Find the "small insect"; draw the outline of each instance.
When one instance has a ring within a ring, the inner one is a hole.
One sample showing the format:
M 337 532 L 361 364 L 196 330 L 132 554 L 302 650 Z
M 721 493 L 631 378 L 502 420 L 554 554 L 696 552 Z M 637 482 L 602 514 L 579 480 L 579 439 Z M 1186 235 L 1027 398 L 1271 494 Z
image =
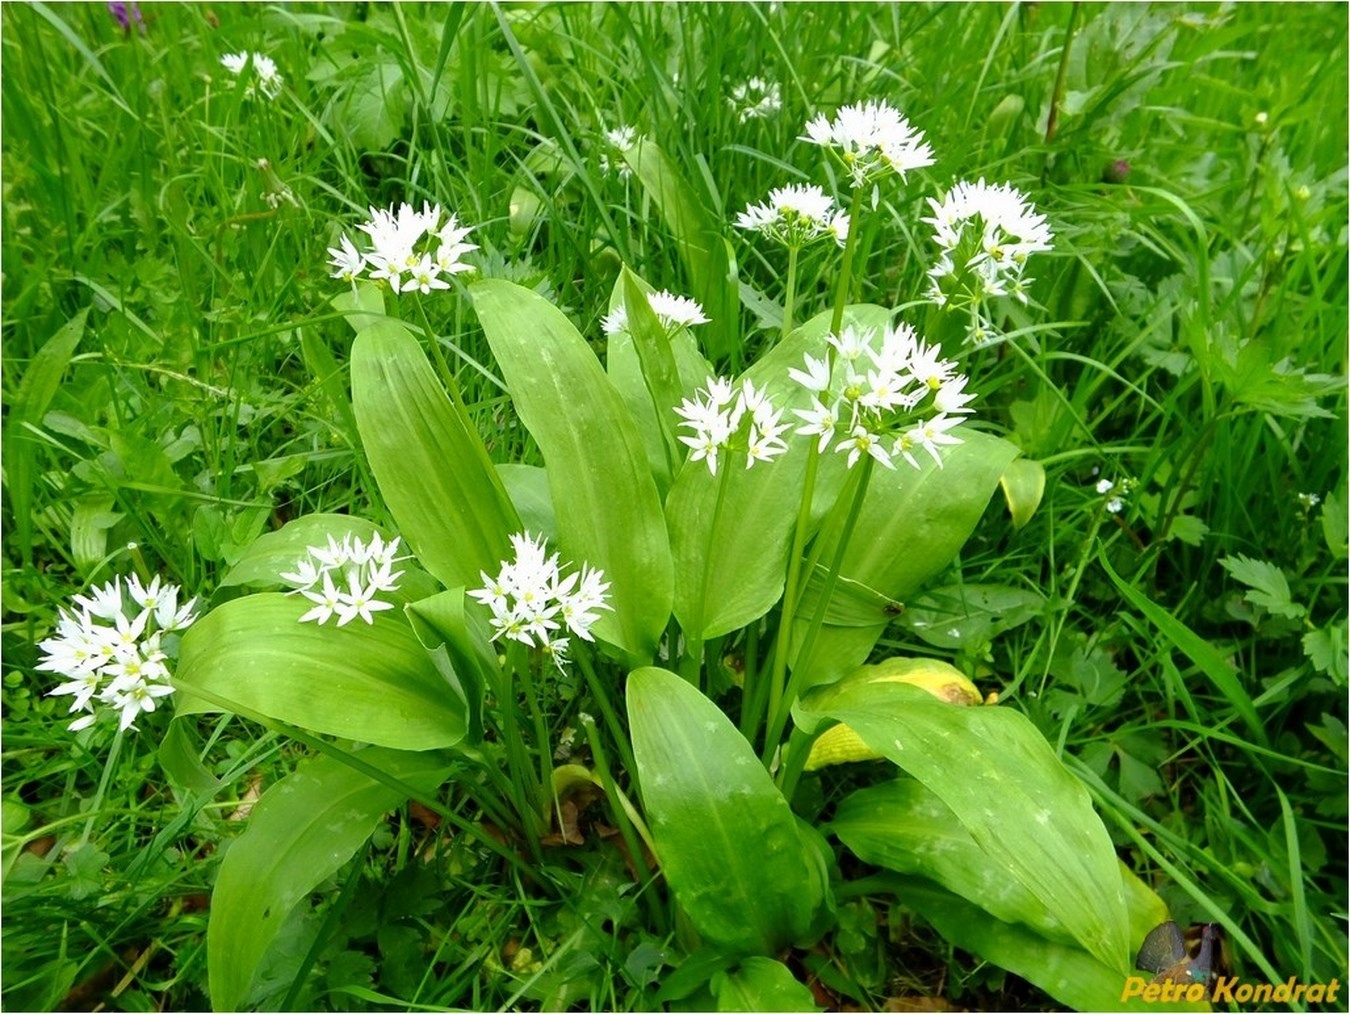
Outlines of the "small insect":
M 1154 928 L 1145 938 L 1136 960 L 1136 967 L 1156 973 L 1152 983 L 1206 983 L 1213 973 L 1220 936 L 1219 926 L 1207 923 L 1201 927 L 1198 950 L 1193 956 L 1187 945 L 1186 936 L 1175 921 L 1167 921 Z

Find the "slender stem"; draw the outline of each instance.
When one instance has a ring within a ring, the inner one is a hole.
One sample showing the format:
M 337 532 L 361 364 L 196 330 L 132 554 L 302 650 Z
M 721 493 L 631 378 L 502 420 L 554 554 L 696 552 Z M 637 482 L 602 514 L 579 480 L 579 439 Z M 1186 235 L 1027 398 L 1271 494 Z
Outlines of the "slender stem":
M 791 245 L 788 249 L 788 260 L 787 277 L 783 321 L 780 333 L 780 342 L 786 339 L 793 329 L 795 305 L 796 282 L 799 248 Z
M 541 797 L 535 802 L 541 811 L 544 805 L 553 806 L 555 802 L 552 791 L 552 750 L 547 722 L 536 691 L 532 664 L 541 656 L 531 651 L 531 657 L 524 660 L 519 672 L 529 711 L 533 720 L 535 740 L 534 746 L 539 765 Z
M 1072 6 L 1054 87 L 1051 105 L 1048 115 L 1046 132 L 1044 141 L 1047 146 L 1052 143 L 1056 134 L 1060 108 L 1065 94 L 1069 61 L 1074 33 L 1080 10 L 1080 3 L 1074 2 Z
M 834 311 L 831 323 L 831 333 L 838 334 L 841 327 L 851 285 L 852 265 L 858 242 L 859 231 L 858 220 L 862 204 L 863 188 L 859 187 L 854 189 L 850 205 L 849 230 L 844 251 L 836 294 Z
M 624 727 L 620 722 L 605 686 L 597 676 L 587 653 L 579 650 L 573 657 L 574 663 L 580 666 L 594 699 L 599 707 L 609 733 L 621 755 L 621 760 L 626 770 L 630 772 L 635 771 L 635 764 L 631 748 Z
M 807 535 L 810 525 L 811 506 L 819 467 L 820 453 L 813 444 L 808 461 L 789 560 L 780 620 L 769 677 L 767 711 L 769 715 L 777 712 L 783 694 L 791 636 L 792 623 L 799 600 L 803 557 Z M 758 725 L 759 715 L 755 714 L 754 725 Z
M 510 679 L 510 673 L 519 671 L 528 664 L 519 645 L 513 642 L 507 645 L 507 664 L 500 686 L 495 687 L 499 712 L 502 718 L 502 738 L 507 750 L 508 761 L 513 773 L 512 783 L 515 804 L 529 847 L 539 859 L 540 815 L 538 804 L 542 790 L 525 748 L 518 722 L 516 695 Z
M 634 874 L 643 890 L 639 892 L 650 917 L 657 926 L 661 921 L 661 913 L 654 894 L 646 890 L 650 883 L 651 875 L 638 835 L 638 831 L 625 806 L 626 800 L 614 779 L 600 735 L 593 718 L 582 716 L 581 721 L 589 743 L 596 772 L 610 804 L 611 813 L 632 859 Z
M 809 670 L 815 640 L 821 627 L 828 604 L 838 581 L 843 558 L 864 502 L 874 459 L 867 455 L 862 461 L 850 508 L 839 537 L 834 556 L 826 576 L 815 611 L 800 648 L 787 688 L 776 709 L 771 711 L 771 719 L 763 756 L 770 759 L 781 737 L 790 713 L 791 706 L 800 691 L 802 681 Z
M 432 326 L 422 299 L 416 297 L 414 301 L 418 309 L 437 370 L 457 409 L 465 410 L 458 384 L 448 364 L 436 332 Z
M 90 840 L 114 769 L 115 769 L 124 739 L 125 729 L 119 728 L 115 735 L 106 760 L 95 797 L 89 811 L 89 816 L 79 841 L 79 847 L 86 845 Z

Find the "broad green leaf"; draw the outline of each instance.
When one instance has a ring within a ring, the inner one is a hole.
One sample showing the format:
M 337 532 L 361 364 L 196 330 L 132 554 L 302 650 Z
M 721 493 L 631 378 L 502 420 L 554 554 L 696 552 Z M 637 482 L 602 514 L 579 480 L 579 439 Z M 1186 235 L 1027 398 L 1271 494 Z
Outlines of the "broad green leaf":
M 112 510 L 116 501 L 112 495 L 89 494 L 74 501 L 70 523 L 70 542 L 72 558 L 80 569 L 91 568 L 107 555 L 108 530 L 124 517 L 123 513 Z M 12 457 L 8 463 L 13 464 Z
M 468 740 L 475 743 L 482 737 L 482 707 L 485 687 L 500 686 L 498 657 L 490 639 L 490 632 L 478 612 L 467 610 L 464 588 L 457 588 L 440 593 L 410 604 L 406 611 L 415 632 L 447 682 L 454 686 L 467 705 Z
M 1237 673 L 1220 651 L 1115 573 L 1103 552 L 1099 557 L 1102 567 L 1125 599 L 1145 617 L 1167 639 L 1191 659 L 1220 692 L 1246 724 L 1258 743 L 1268 743 L 1267 733 L 1251 698 L 1242 684 Z
M 637 346 L 638 336 L 630 328 L 609 337 L 606 358 L 607 374 L 631 412 L 644 444 L 652 473 L 662 494 L 670 487 L 673 466 L 682 447 L 668 438 L 677 421 L 672 414 L 663 421 L 652 393 L 653 382 L 645 375 L 642 357 Z M 682 327 L 667 339 L 661 336 L 676 364 L 680 393 L 675 404 L 690 396 L 706 383 L 713 371 L 700 352 L 690 329 Z M 609 302 L 610 311 L 627 306 L 625 295 L 626 278 L 643 294 L 654 291 L 649 284 L 625 268 L 616 283 Z M 645 340 L 655 343 L 658 337 L 647 335 Z
M 68 367 L 85 329 L 89 308 L 85 307 L 79 311 L 50 337 L 35 354 L 20 378 L 17 392 L 9 402 L 10 425 L 23 421 L 37 423 L 42 419 L 59 389 L 62 377 Z
M 1209 1010 L 1206 1004 L 1146 1004 L 1136 997 L 1123 1002 L 1129 972 L 1103 962 L 1079 947 L 1043 938 L 1025 926 L 1007 924 L 991 917 L 985 910 L 918 877 L 898 878 L 895 889 L 906 905 L 928 920 L 946 940 L 1026 979 L 1069 1008 L 1088 1011 Z M 1167 918 L 1155 896 L 1140 884 L 1145 896 L 1131 890 L 1131 937 L 1137 945 L 1148 930 Z
M 466 706 L 438 670 L 408 624 L 388 611 L 374 614 L 375 622 L 369 626 L 358 618 L 343 627 L 298 622 L 312 604 L 301 597 L 264 592 L 227 602 L 200 619 L 184 634 L 175 684 L 180 689 L 175 710 L 178 715 L 225 710 L 232 705 L 307 730 L 405 750 L 430 750 L 458 744 L 466 732 Z
M 638 357 L 649 398 L 655 410 L 660 433 L 672 452 L 676 446 L 675 433 L 677 418 L 675 410 L 683 400 L 683 384 L 670 338 L 647 299 L 648 288 L 625 266 L 616 285 L 626 311 L 627 329 Z
M 742 960 L 735 968 L 715 973 L 711 981 L 711 987 L 720 1011 L 740 1012 L 781 1011 L 799 1012 L 820 1010 L 809 988 L 795 977 L 787 966 L 781 962 L 768 957 L 754 956 Z
M 914 778 L 902 778 L 861 789 L 844 799 L 825 830 L 837 836 L 860 859 L 896 872 L 926 877 L 976 905 L 1003 922 L 1026 924 L 1044 937 L 1077 946 L 1049 907 L 1001 866 L 991 861 L 943 800 Z
M 1000 874 L 1016 879 L 1076 941 L 1109 967 L 1128 969 L 1126 914 L 1115 850 L 1084 786 L 1067 770 L 1026 715 L 1011 709 L 995 707 L 953 707 L 917 687 L 877 678 L 865 670 L 807 696 L 793 711 L 798 722 L 807 732 L 830 719 L 849 725 L 867 745 L 901 767 L 944 802 Z
M 629 675 L 627 695 L 628 712 L 643 804 L 663 873 L 690 920 L 706 942 L 731 953 L 771 955 L 793 942 L 806 942 L 819 929 L 817 917 L 825 899 L 818 857 L 799 832 L 795 816 L 750 746 L 722 711 L 681 677 L 660 668 L 642 668 Z
M 720 224 L 701 204 L 668 155 L 656 142 L 644 138 L 624 155 L 670 229 L 690 279 L 691 296 L 701 304 L 711 322 L 700 326 L 711 358 L 717 360 L 732 355 L 739 337 L 737 281 L 732 275 Z
M 334 308 L 344 315 L 356 334 L 368 327 L 387 321 L 384 297 L 384 291 L 377 282 L 366 279 L 358 279 L 353 289 L 342 291 L 330 301 Z
M 547 470 L 539 466 L 514 463 L 498 463 L 495 468 L 516 510 L 524 530 L 541 534 L 550 539 L 557 539 L 556 517 L 549 489 Z
M 255 972 L 290 912 L 320 884 L 345 864 L 374 830 L 384 814 L 404 801 L 405 795 L 330 756 L 310 757 L 293 773 L 266 791 L 253 809 L 247 828 L 226 851 L 214 888 L 207 937 L 207 960 L 212 1007 L 219 1011 L 238 1010 L 248 999 Z M 430 792 L 445 779 L 451 768 L 444 756 L 432 753 L 413 754 L 371 747 L 355 755 L 422 792 Z
M 839 595 L 849 596 L 848 583 L 856 586 L 852 599 L 859 604 L 906 602 L 933 576 L 949 565 L 970 536 L 1002 477 L 1019 450 L 1005 440 L 974 430 L 961 432 L 963 443 L 946 449 L 941 468 L 928 459 L 918 471 L 901 461 L 894 470 L 874 467 L 864 505 L 842 559 Z M 811 659 L 794 661 L 794 666 L 808 667 L 807 686 L 837 679 L 863 662 L 893 616 L 893 609 L 880 605 L 870 613 L 858 612 L 846 623 L 827 623 L 819 632 Z M 816 608 L 824 577 L 823 562 L 806 586 L 796 614 L 796 638 L 801 639 Z M 831 561 L 838 538 L 838 527 L 822 532 L 821 562 Z
M 1020 529 L 1027 524 L 1039 506 L 1044 494 L 1046 479 L 1045 469 L 1040 462 L 1029 458 L 1019 458 L 1011 462 L 1001 478 L 1000 482 L 1015 528 Z
M 474 305 L 521 419 L 538 444 L 545 460 L 562 551 L 573 562 L 603 568 L 613 607 L 592 627 L 596 636 L 640 657 L 650 658 L 669 618 L 672 582 L 670 552 L 658 495 L 633 418 L 584 339 L 558 309 L 532 291 L 502 280 L 486 280 L 471 286 Z
M 1041 593 L 1032 589 L 998 585 L 967 584 L 941 587 L 926 592 L 910 602 L 898 622 L 929 644 L 939 648 L 977 650 L 1003 632 L 1033 619 L 1044 611 L 1045 599 Z
M 362 330 L 354 340 L 351 363 L 353 402 L 362 441 L 382 496 L 402 535 L 424 568 L 447 587 L 477 587 L 482 572 L 494 574 L 510 553 L 509 534 L 519 529 L 516 512 L 463 405 L 453 404 L 413 335 L 399 322 L 385 321 Z

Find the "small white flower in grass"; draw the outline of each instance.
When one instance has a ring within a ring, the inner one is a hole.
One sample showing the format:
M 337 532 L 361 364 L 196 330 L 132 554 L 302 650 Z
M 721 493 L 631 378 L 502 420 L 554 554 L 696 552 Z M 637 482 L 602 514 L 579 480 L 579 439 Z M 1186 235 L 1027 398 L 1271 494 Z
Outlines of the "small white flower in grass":
M 743 83 L 734 85 L 727 97 L 728 104 L 736 110 L 739 122 L 743 124 L 752 119 L 769 117 L 780 109 L 782 104 L 780 87 L 776 82 L 768 81 L 759 77 L 752 77 Z
M 279 575 L 280 579 L 292 586 L 291 594 L 299 594 L 313 603 L 313 607 L 299 617 L 299 622 L 315 622 L 322 625 L 336 615 L 339 628 L 357 618 L 373 625 L 374 613 L 394 608 L 394 604 L 377 597 L 383 592 L 397 592 L 403 571 L 394 571 L 393 566 L 403 558 L 398 555 L 401 540 L 397 537 L 386 543 L 377 531 L 367 543 L 348 532 L 340 542 L 328 533 L 325 546 L 308 546 L 305 554 L 290 571 Z
M 613 174 L 623 179 L 631 177 L 631 168 L 621 154 L 636 147 L 639 138 L 636 129 L 626 125 L 622 125 L 604 132 L 604 141 L 611 151 L 603 151 L 599 154 L 598 161 L 602 174 L 607 176 Z
M 1126 498 L 1131 494 L 1138 484 L 1136 478 L 1126 477 L 1117 482 L 1103 478 L 1096 483 L 1095 490 L 1097 494 L 1106 498 L 1105 508 L 1109 514 L 1118 514 L 1123 510 Z
M 340 248 L 329 247 L 327 251 L 331 256 L 330 263 L 335 269 L 330 276 L 351 283 L 355 291 L 355 282 L 366 265 L 365 257 L 354 245 L 348 236 L 344 234 L 341 238 Z
M 859 188 L 890 172 L 898 173 L 903 180 L 907 171 L 932 165 L 934 161 L 932 150 L 923 138 L 923 132 L 911 126 L 908 120 L 889 104 L 881 101 L 869 101 L 841 108 L 833 120 L 822 114 L 806 124 L 806 133 L 799 139 L 830 148 L 839 155 L 854 187 Z
M 705 314 L 701 305 L 691 298 L 676 295 L 666 290 L 650 293 L 648 298 L 649 303 L 659 319 L 667 328 L 680 326 L 687 327 L 696 324 L 707 323 L 709 319 Z
M 896 441 L 894 453 L 902 454 L 913 467 L 920 468 L 919 464 L 910 451 L 918 447 L 927 451 L 939 468 L 943 466 L 939 447 L 961 444 L 961 440 L 949 432 L 963 421 L 959 418 L 939 414 L 903 434 Z
M 857 464 L 863 454 L 868 455 L 886 467 L 891 469 L 895 467 L 877 434 L 870 433 L 863 425 L 855 425 L 852 430 L 849 437 L 836 446 L 836 452 L 848 452 L 847 465 L 850 469 Z
M 155 710 L 157 699 L 172 693 L 167 661 L 176 656 L 178 638 L 163 635 L 187 628 L 196 618 L 192 611 L 195 599 L 178 608 L 179 587 L 156 576 L 147 584 L 135 575 L 123 584 L 121 577 L 74 600 L 81 610 L 77 613 L 61 610 L 55 633 L 38 644 L 44 656 L 35 668 L 62 676 L 66 680 L 47 693 L 51 696 L 72 697 L 69 713 L 77 716 L 67 727 L 73 732 L 89 727 L 110 709 L 118 711 L 120 728 L 129 728 L 139 714 Z
M 281 92 L 284 80 L 273 60 L 264 54 L 253 51 L 251 58 L 253 75 L 257 80 L 257 84 L 250 80 L 245 90 L 245 95 L 253 97 L 258 86 L 269 99 L 275 99 Z M 246 51 L 238 53 L 222 55 L 220 62 L 232 74 L 238 77 L 244 74 L 250 62 L 250 53 Z

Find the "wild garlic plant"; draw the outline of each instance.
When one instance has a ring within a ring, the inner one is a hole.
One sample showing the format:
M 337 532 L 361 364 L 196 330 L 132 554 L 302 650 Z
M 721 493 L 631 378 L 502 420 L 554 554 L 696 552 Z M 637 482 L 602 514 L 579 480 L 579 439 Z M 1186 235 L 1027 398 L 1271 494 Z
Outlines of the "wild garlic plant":
M 878 213 L 882 188 L 923 186 L 916 174 L 936 161 L 923 133 L 888 103 L 872 100 L 810 119 L 800 140 L 825 150 L 849 192 L 833 196 L 817 183 L 782 185 L 724 225 L 788 250 L 783 323 L 776 343 L 743 372 L 711 360 L 699 339 L 727 322 L 713 308 L 737 305 L 707 248 L 686 237 L 680 254 L 700 286 L 689 295 L 652 286 L 624 267 L 597 328 L 606 362 L 567 316 L 536 292 L 500 279 L 467 280 L 473 227 L 431 202 L 380 209 L 329 249 L 332 276 L 349 287 L 333 300 L 356 330 L 349 360 L 353 411 L 371 474 L 395 531 L 352 516 L 309 515 L 258 539 L 227 580 L 250 591 L 220 602 L 184 638 L 178 716 L 222 709 L 281 724 L 325 755 L 311 766 L 330 783 L 398 785 L 357 809 L 372 824 L 390 801 L 415 797 L 488 852 L 533 877 L 555 835 L 567 840 L 566 804 L 583 788 L 603 796 L 655 925 L 667 918 L 655 900 L 657 867 L 722 970 L 753 954 L 790 976 L 771 956 L 819 938 L 833 920 L 825 838 L 791 811 L 803 773 L 858 757 L 885 757 L 910 772 L 953 836 L 965 835 L 1026 896 L 998 917 L 1028 920 L 1115 967 L 1125 960 L 1120 874 L 1101 822 L 1026 717 L 1007 709 L 967 707 L 980 697 L 962 674 L 931 659 L 865 664 L 902 603 L 956 557 L 1019 451 L 968 424 L 978 409 L 972 382 L 953 353 L 892 309 L 851 303 L 860 233 L 887 227 Z M 1045 220 L 1016 189 L 979 181 L 931 199 L 934 265 L 916 303 L 995 327 L 995 298 L 1028 299 L 1027 263 L 1052 240 Z M 431 317 L 436 292 L 471 300 L 504 387 L 544 464 L 494 463 L 459 391 Z M 625 126 L 605 138 L 631 176 L 674 221 L 692 205 L 658 143 Z M 226 905 L 210 956 L 223 1004 L 237 1003 L 254 969 L 229 944 L 273 931 Z M 832 303 L 796 324 L 796 253 L 817 242 L 839 259 Z M 1059 802 L 1073 826 L 1057 829 L 1048 810 L 1030 824 L 991 753 L 997 743 L 1031 757 L 1017 776 Z M 260 827 L 256 847 L 286 850 L 313 830 L 303 824 Z M 944 739 L 981 771 L 978 792 L 955 793 L 965 775 L 938 757 Z M 975 890 L 915 862 L 948 891 Z M 421 314 L 421 335 L 401 319 L 408 299 Z M 222 872 L 220 892 L 245 883 Z M 450 779 L 456 804 L 436 798 Z

